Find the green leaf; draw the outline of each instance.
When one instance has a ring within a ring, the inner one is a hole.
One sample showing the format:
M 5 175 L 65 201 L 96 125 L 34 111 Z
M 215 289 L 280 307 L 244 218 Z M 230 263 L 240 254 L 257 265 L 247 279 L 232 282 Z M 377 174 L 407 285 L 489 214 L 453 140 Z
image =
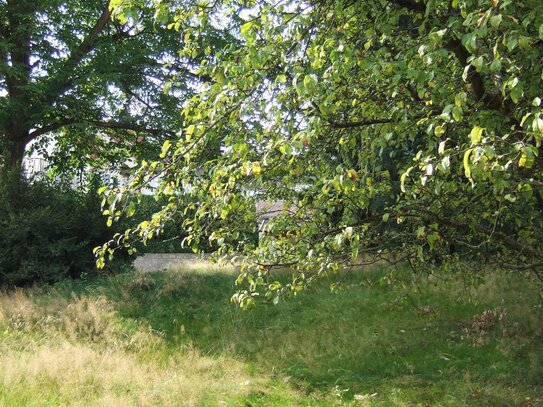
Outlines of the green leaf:
M 506 47 L 507 47 L 509 51 L 513 51 L 516 47 L 518 44 L 518 39 L 514 34 L 513 36 L 512 34 L 508 36 L 506 42 Z
M 317 90 L 317 79 L 315 75 L 314 74 L 310 74 L 305 76 L 303 83 L 306 92 L 310 94 L 314 94 Z
M 471 65 L 473 66 L 479 71 L 483 68 L 484 64 L 484 60 L 482 56 L 479 56 L 471 61 Z
M 453 119 L 458 122 L 459 122 L 462 120 L 463 116 L 463 111 L 461 107 L 455 106 L 454 106 L 452 110 Z
M 134 201 L 131 201 L 128 206 L 126 213 L 126 214 L 127 217 L 131 217 L 135 214 L 136 210 L 136 205 Z
M 543 117 L 540 113 L 537 117 L 534 118 L 532 125 L 533 131 L 543 134 Z
M 519 103 L 520 100 L 523 95 L 523 90 L 521 86 L 516 86 L 511 90 L 510 95 L 511 100 L 515 103 Z
M 304 81 L 299 80 L 299 78 L 296 78 L 294 81 L 296 91 L 299 96 L 303 96 L 305 94 L 305 90 Z
M 502 63 L 501 59 L 495 59 L 490 65 L 490 71 L 493 73 L 499 72 L 501 71 Z
M 462 41 L 463 44 L 470 53 L 472 53 L 476 50 L 477 46 L 477 38 L 475 33 L 468 33 L 463 36 Z
M 498 28 L 502 21 L 502 15 L 500 14 L 496 15 L 495 15 L 490 18 L 490 25 L 494 28 Z
M 438 147 L 438 153 L 439 155 L 443 155 L 445 150 L 446 140 L 442 141 L 441 141 Z

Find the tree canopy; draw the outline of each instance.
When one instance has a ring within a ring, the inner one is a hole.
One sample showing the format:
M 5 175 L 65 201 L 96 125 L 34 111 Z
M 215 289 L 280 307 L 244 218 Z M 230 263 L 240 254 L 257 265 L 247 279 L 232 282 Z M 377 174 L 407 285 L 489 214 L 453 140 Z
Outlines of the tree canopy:
M 183 125 L 179 135 L 164 142 L 160 161 L 143 162 L 128 191 L 105 191 L 106 212 L 114 221 L 124 210 L 131 214 L 137 208 L 129 193 L 159 175 L 162 184 L 157 193 L 170 198 L 162 211 L 97 250 L 100 265 L 107 254 L 137 238 L 150 239 L 170 217 L 184 213 L 189 246 L 207 238 L 219 246 L 221 254 L 243 253 L 243 265 L 239 281 L 248 285 L 234 297 L 242 306 L 250 305 L 262 291 L 267 299 L 299 290 L 314 278 L 335 272 L 339 267 L 385 259 L 446 265 L 459 260 L 473 259 L 515 269 L 540 271 L 542 266 L 543 186 L 542 174 L 543 4 L 538 0 L 410 0 L 277 2 L 224 0 L 212 2 L 201 1 L 187 8 L 170 1 L 162 10 L 172 30 L 180 29 L 186 38 L 199 37 L 199 48 L 209 46 L 201 33 L 226 25 L 237 40 L 217 53 L 203 58 L 196 73 L 210 78 L 182 108 Z M 284 211 L 261 225 L 254 206 L 262 200 L 281 200 Z M 287 285 L 276 282 L 270 270 L 275 264 L 293 268 L 292 281 Z M 114 1 L 119 17 L 131 11 L 132 1 Z M 190 55 L 195 46 L 190 41 L 179 43 L 180 55 Z M 258 243 L 250 237 L 259 232 Z M 199 21 L 195 27 L 185 23 Z
M 57 151 L 50 160 L 66 168 L 100 162 L 123 161 L 128 156 L 143 158 L 151 150 L 157 151 L 166 138 L 173 137 L 182 124 L 179 110 L 183 99 L 190 96 L 199 82 L 206 79 L 194 74 L 194 69 L 199 65 L 204 50 L 182 56 L 177 53 L 181 35 L 153 18 L 161 16 L 150 2 L 141 2 L 121 21 L 112 19 L 112 11 L 107 0 L 1 0 L 0 5 L 0 136 L 1 167 L 8 168 L 19 166 L 29 143 L 45 152 L 47 143 Z M 222 32 L 208 32 L 211 53 L 225 41 Z

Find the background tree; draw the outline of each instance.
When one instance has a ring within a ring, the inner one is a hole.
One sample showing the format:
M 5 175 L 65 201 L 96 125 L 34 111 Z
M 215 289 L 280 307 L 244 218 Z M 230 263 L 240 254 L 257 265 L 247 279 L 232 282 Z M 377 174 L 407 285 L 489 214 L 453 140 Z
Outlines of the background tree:
M 141 157 L 170 137 L 182 126 L 182 117 L 178 114 L 182 99 L 191 95 L 194 88 L 203 78 L 193 73 L 205 50 L 182 56 L 178 54 L 179 44 L 183 41 L 181 33 L 165 28 L 159 11 L 152 7 L 152 2 L 140 2 L 121 22 L 114 20 L 107 0 L 74 1 L 50 0 L 2 0 L 0 5 L 0 149 L 3 169 L 20 166 L 26 148 L 31 142 L 45 154 L 47 144 L 56 146 L 56 155 L 50 159 L 65 169 L 90 163 L 124 160 L 127 155 Z M 208 53 L 214 52 L 224 42 L 218 34 L 209 39 Z
M 214 79 L 184 106 L 185 125 L 179 138 L 163 145 L 163 160 L 142 166 L 131 187 L 135 188 L 160 173 L 164 182 L 159 192 L 171 201 L 149 221 L 118 237 L 117 244 L 128 244 L 131 236 L 147 239 L 157 233 L 168 218 L 180 208 L 190 217 L 184 222 L 191 243 L 206 238 L 218 243 L 223 253 L 242 252 L 246 255 L 240 278 L 250 286 L 233 297 L 243 305 L 250 305 L 261 289 L 270 297 L 301 289 L 308 281 L 359 261 L 373 262 L 382 258 L 414 262 L 448 264 L 471 259 L 538 273 L 542 268 L 541 233 L 543 225 L 542 158 L 543 115 L 541 102 L 543 46 L 543 6 L 537 0 L 383 1 L 368 2 L 330 1 L 304 2 L 253 2 L 223 1 L 206 10 L 209 20 L 226 24 L 243 42 L 227 47 L 214 58 L 204 60 L 198 72 Z M 233 225 L 251 219 L 255 202 L 263 198 L 285 201 L 283 214 L 264 225 L 258 244 L 243 240 Z M 273 265 L 293 266 L 293 281 L 283 286 L 268 275 Z M 113 189 L 107 197 L 113 219 L 123 195 Z M 218 143 L 223 154 L 205 159 L 205 150 Z M 107 245 L 97 250 L 100 264 L 113 247 Z M 190 20 L 195 15 L 179 14 L 176 21 Z M 221 11 L 220 21 L 212 16 Z

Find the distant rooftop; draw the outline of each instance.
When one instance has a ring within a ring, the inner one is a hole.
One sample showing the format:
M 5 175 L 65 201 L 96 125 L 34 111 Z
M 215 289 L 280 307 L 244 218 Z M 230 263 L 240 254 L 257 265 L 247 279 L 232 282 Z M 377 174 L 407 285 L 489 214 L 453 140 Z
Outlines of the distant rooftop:
M 258 201 L 256 204 L 256 212 L 259 217 L 260 218 L 265 221 L 272 219 L 279 215 L 285 208 L 285 202 L 281 200 L 273 201 L 267 200 L 265 201 Z

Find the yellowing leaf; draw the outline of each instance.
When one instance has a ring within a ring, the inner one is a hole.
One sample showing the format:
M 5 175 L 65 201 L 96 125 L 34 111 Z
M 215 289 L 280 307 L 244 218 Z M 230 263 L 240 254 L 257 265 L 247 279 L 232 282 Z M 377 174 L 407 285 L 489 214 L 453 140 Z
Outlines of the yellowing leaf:
M 186 130 L 186 134 L 189 136 L 193 136 L 191 135 L 193 134 L 195 129 L 195 125 L 192 125 L 188 126 Z
M 521 156 L 518 163 L 519 167 L 529 169 L 532 167 L 535 161 L 534 152 L 530 147 L 527 147 L 522 150 Z M 537 155 L 537 150 L 535 150 L 535 155 Z
M 163 158 L 165 157 L 168 151 L 171 146 L 171 144 L 170 140 L 166 140 L 163 145 L 161 151 L 160 157 Z
M 482 134 L 484 129 L 478 126 L 475 126 L 472 130 L 470 134 L 470 138 L 473 145 L 476 145 L 481 143 L 482 139 Z
M 527 161 L 527 156 L 525 151 L 523 151 L 519 160 L 518 166 L 522 168 L 522 167 L 526 167 Z
M 252 165 L 251 169 L 253 173 L 255 176 L 259 176 L 261 173 L 261 167 L 259 162 L 254 162 Z
M 401 175 L 400 179 L 401 187 L 401 191 L 405 193 L 406 191 L 405 186 L 405 182 L 411 171 L 414 167 L 410 167 Z
M 416 235 L 418 239 L 422 239 L 424 238 L 426 234 L 425 231 L 425 227 L 423 226 L 421 226 L 417 229 L 416 234 Z
M 347 177 L 352 181 L 357 181 L 359 180 L 359 176 L 357 172 L 353 169 L 351 169 L 347 171 Z
M 245 34 L 253 27 L 254 23 L 251 21 L 246 23 L 241 26 L 240 31 L 242 35 Z
M 439 137 L 443 135 L 445 132 L 445 128 L 442 126 L 440 125 L 436 127 L 434 131 L 434 134 Z
M 473 185 L 473 181 L 471 177 L 470 158 L 471 152 L 472 154 L 473 149 L 470 148 L 464 153 L 463 162 L 464 169 L 466 178 L 468 178 Z

